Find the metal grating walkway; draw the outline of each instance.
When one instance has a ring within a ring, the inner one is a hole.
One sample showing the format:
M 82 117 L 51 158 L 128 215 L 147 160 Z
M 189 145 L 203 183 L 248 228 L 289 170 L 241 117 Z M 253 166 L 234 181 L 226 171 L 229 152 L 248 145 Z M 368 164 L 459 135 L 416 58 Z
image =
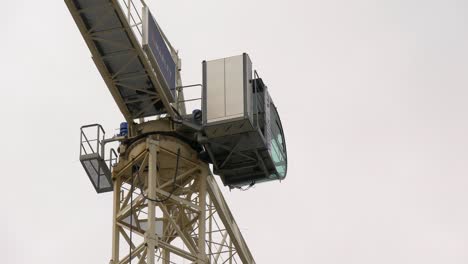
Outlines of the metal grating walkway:
M 78 27 L 92 54 L 94 62 L 126 120 L 130 121 L 137 118 L 146 117 L 166 113 L 174 115 L 170 102 L 159 81 L 136 36 L 129 23 L 130 15 L 126 15 L 118 1 L 114 0 L 65 0 L 68 7 Z M 128 1 L 128 6 L 133 5 L 132 1 Z

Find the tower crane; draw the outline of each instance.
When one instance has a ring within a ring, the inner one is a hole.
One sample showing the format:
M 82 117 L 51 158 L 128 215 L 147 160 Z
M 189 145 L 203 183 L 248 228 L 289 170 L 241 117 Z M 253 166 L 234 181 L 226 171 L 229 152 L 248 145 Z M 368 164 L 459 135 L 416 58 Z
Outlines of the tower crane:
M 181 65 L 179 57 L 144 1 L 122 0 L 64 0 L 90 51 L 94 62 L 124 118 L 118 134 L 108 137 L 100 124 L 82 125 L 80 132 L 80 162 L 97 193 L 113 192 L 112 245 L 111 264 L 138 263 L 256 263 L 213 175 L 218 175 L 224 185 L 230 188 L 247 188 L 255 184 L 285 179 L 287 171 L 287 154 L 283 130 L 277 110 L 262 79 L 254 69 L 249 55 L 245 54 L 202 62 L 204 84 L 183 86 L 181 79 Z M 184 88 L 201 86 L 201 108 L 187 114 Z M 119 143 L 117 149 L 107 148 L 111 142 Z

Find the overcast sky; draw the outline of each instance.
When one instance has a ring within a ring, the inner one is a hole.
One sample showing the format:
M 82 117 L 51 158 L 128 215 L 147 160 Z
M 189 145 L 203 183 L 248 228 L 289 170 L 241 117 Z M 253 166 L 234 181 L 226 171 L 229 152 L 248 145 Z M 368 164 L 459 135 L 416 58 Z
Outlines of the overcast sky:
M 246 192 L 224 190 L 226 198 L 258 263 L 315 263 L 326 264 L 425 263 L 468 263 L 468 1 L 364 0 L 357 1 L 269 0 L 148 0 L 153 12 L 183 60 L 183 79 L 185 84 L 201 83 L 201 61 L 247 52 L 266 83 L 281 115 L 290 159 L 286 181 L 261 184 Z M 111 135 L 123 118 L 91 59 L 90 53 L 63 1 L 36 1 L 16 0 L 2 2 L 0 21 L 0 118 L 2 122 L 0 148 L 1 180 L 0 254 L 2 263 L 108 263 L 111 251 L 111 194 L 96 194 L 78 160 L 80 125 L 100 122 Z

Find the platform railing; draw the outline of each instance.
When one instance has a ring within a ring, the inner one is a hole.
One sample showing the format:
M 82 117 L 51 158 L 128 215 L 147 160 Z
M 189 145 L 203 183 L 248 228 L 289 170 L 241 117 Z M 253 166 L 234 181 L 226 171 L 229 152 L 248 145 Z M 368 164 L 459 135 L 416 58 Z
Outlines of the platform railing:
M 146 5 L 144 1 L 140 0 L 141 1 L 125 0 L 118 0 L 118 2 L 122 10 L 125 12 L 127 21 L 129 24 L 132 30 L 140 43 L 141 44 L 142 43 L 143 33 L 143 29 L 142 10 L 145 5 Z
M 192 85 L 188 85 L 176 87 L 177 92 L 179 93 L 183 93 L 184 94 L 184 99 L 182 100 L 177 100 L 176 103 L 177 109 L 179 109 L 179 104 L 185 106 L 187 114 L 188 113 L 192 113 L 192 111 L 201 109 L 202 99 L 202 84 L 190 84 Z
M 145 36 L 144 27 L 144 14 L 143 16 L 144 8 L 147 6 L 144 0 L 116 0 L 119 6 L 125 15 L 125 17 L 136 39 L 139 43 L 142 48 L 143 44 L 143 40 Z M 165 43 L 168 47 L 170 51 L 172 58 L 176 64 L 176 65 L 180 65 L 180 59 L 178 56 L 178 51 L 176 51 L 157 22 L 156 23 L 159 31 Z M 146 60 L 150 61 L 147 52 L 143 52 Z M 178 76 L 180 77 L 179 72 L 177 71 Z M 184 98 L 183 97 L 183 92 L 180 97 Z M 180 109 L 178 106 L 175 108 Z M 155 69 L 152 70 L 155 71 Z
M 106 142 L 105 135 L 105 131 L 100 124 L 91 124 L 80 127 L 80 157 L 93 154 L 98 156 L 108 164 L 110 171 L 118 160 L 118 155 L 115 149 L 111 148 L 106 156 L 105 148 L 104 146 Z
M 118 153 L 111 147 L 107 159 L 105 155 L 105 144 L 114 140 L 112 139 L 105 139 L 105 132 L 102 126 L 98 124 L 84 125 L 80 129 L 80 161 L 84 169 L 97 192 L 100 193 L 112 191 L 112 181 L 111 176 L 112 170 L 118 159 Z
M 116 149 L 111 148 L 110 150 L 109 159 L 108 159 L 105 161 L 109 163 L 109 168 L 111 171 L 112 172 L 114 166 L 118 161 L 118 155 L 116 151 L 114 150 Z
M 80 156 L 98 153 L 96 154 L 102 155 L 102 146 L 101 142 L 105 139 L 105 132 L 102 126 L 98 124 L 93 124 L 89 125 L 85 125 L 80 128 Z M 97 130 L 94 132 L 89 132 L 93 129 Z
M 141 0 L 137 1 L 131 0 L 117 0 L 121 8 L 125 13 L 127 21 L 138 40 L 141 45 L 142 43 L 144 31 L 143 33 L 143 8 L 147 6 L 145 1 Z M 168 46 L 174 58 L 174 61 L 177 61 L 177 52 L 167 38 L 163 30 L 160 28 L 158 22 L 157 24 L 158 28 L 164 40 Z

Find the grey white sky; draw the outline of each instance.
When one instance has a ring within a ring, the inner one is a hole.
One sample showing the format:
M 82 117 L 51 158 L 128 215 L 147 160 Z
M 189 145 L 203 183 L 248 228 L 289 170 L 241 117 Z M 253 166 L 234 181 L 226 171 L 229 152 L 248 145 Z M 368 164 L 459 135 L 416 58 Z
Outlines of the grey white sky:
M 183 78 L 185 84 L 201 82 L 201 61 L 247 52 L 268 86 L 281 116 L 286 135 L 289 160 L 288 176 L 285 181 L 259 185 L 247 192 L 225 190 L 226 198 L 258 263 L 319 263 L 324 264 L 425 263 L 468 264 L 468 2 L 451 0 L 440 1 L 308 0 L 230 0 L 146 0 L 183 60 Z M 99 122 L 111 133 L 123 119 L 91 59 L 90 53 L 63 1 L 37 1 L 15 0 L 2 3 L 0 35 L 0 116 L 3 123 L 0 132 L 0 156 L 2 185 L 0 209 L 0 253 L 3 263 L 109 263 L 111 241 L 111 194 L 96 195 L 78 160 L 79 126 Z

